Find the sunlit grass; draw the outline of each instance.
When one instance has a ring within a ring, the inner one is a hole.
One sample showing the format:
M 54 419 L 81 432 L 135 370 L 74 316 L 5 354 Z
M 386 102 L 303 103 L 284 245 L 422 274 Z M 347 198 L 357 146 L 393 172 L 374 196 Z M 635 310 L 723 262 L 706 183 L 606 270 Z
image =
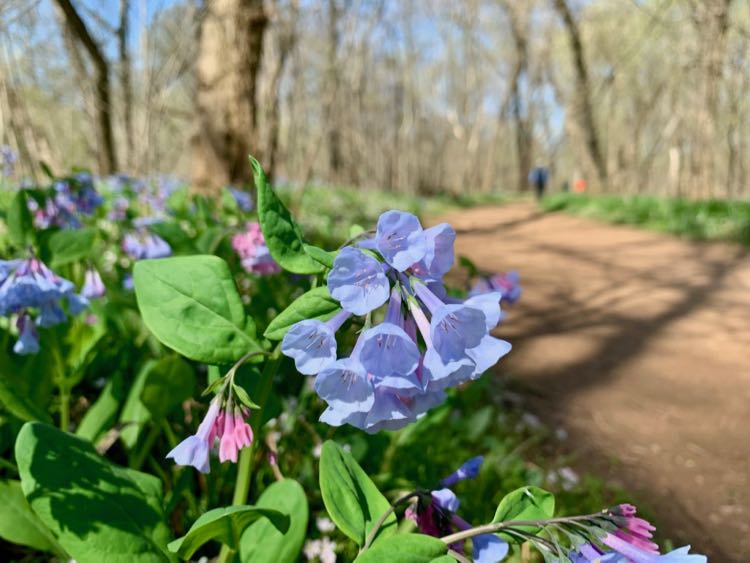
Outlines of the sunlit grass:
M 712 240 L 736 242 L 750 247 L 750 201 L 724 201 L 714 200 L 696 201 L 683 199 L 636 195 L 637 196 L 557 194 L 544 198 L 540 206 L 547 211 L 563 211 L 616 223 L 640 226 L 652 230 L 668 233 L 695 240 Z

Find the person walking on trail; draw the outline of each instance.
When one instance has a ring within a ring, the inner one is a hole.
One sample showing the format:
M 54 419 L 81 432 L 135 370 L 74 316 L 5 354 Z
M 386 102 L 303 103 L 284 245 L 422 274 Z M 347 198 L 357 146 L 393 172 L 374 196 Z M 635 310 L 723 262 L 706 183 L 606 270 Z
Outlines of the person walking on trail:
M 529 182 L 534 188 L 537 199 L 541 199 L 543 197 L 547 182 L 548 182 L 549 173 L 546 167 L 542 166 L 537 166 L 529 173 Z

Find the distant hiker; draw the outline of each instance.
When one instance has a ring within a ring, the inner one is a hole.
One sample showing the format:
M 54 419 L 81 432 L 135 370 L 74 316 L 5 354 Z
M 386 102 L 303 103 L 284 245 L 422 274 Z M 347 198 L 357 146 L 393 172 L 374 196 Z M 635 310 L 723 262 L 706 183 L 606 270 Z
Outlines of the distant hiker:
M 541 199 L 543 197 L 549 175 L 547 168 L 542 166 L 538 166 L 533 169 L 529 175 L 529 182 L 534 187 L 537 199 Z

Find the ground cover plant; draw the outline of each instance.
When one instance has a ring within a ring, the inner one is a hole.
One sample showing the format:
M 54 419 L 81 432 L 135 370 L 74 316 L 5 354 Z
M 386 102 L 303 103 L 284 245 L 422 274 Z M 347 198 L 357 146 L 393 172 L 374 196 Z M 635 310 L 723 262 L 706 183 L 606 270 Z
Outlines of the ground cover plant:
M 255 195 L 227 188 L 218 201 L 191 195 L 189 187 L 167 177 L 146 182 L 126 177 L 96 179 L 84 171 L 49 179 L 48 184 L 5 191 L 0 270 L 1 366 L 0 473 L 4 504 L 0 509 L 0 536 L 9 560 L 170 561 L 217 557 L 219 561 L 481 561 L 540 558 L 547 561 L 706 561 L 687 548 L 661 549 L 652 539 L 654 527 L 621 497 L 606 507 L 612 496 L 539 451 L 536 465 L 521 456 L 547 438 L 537 422 L 511 405 L 513 393 L 488 373 L 512 348 L 491 332 L 506 319 L 504 308 L 521 297 L 518 273 L 486 273 L 453 255 L 455 232 L 448 223 L 424 228 L 416 214 L 396 209 L 377 210 L 370 224 L 339 226 L 332 238 L 317 228 L 309 239 L 254 160 Z M 464 288 L 446 287 L 444 277 L 460 261 L 471 284 Z
M 639 226 L 652 230 L 668 233 L 695 240 L 712 240 L 736 242 L 750 247 L 750 202 L 735 200 L 695 200 L 642 195 L 593 195 L 561 193 L 545 197 L 540 204 L 545 211 L 563 211 L 615 223 Z

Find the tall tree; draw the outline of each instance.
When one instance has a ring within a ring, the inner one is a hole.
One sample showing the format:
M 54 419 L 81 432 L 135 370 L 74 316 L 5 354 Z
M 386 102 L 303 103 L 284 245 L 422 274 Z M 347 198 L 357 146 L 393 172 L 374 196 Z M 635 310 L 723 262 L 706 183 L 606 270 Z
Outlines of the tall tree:
M 563 22 L 567 31 L 571 52 L 573 58 L 576 81 L 576 92 L 574 98 L 574 106 L 582 127 L 585 140 L 585 144 L 588 155 L 594 166 L 601 186 L 606 186 L 607 174 L 606 161 L 602 150 L 594 116 L 591 88 L 584 49 L 578 25 L 566 0 L 552 0 L 555 8 Z
M 199 51 L 196 68 L 197 80 L 196 108 L 198 128 L 192 139 L 192 175 L 194 188 L 205 191 L 228 184 L 246 184 L 252 179 L 247 154 L 259 155 L 258 110 L 256 95 L 263 48 L 263 39 L 268 20 L 261 0 L 206 0 L 199 30 Z
M 109 65 L 98 42 L 93 38 L 84 22 L 70 0 L 55 0 L 64 17 L 65 25 L 73 37 L 85 50 L 90 58 L 94 71 L 93 81 L 94 85 L 96 112 L 96 120 L 97 156 L 99 172 L 103 174 L 111 174 L 117 171 L 117 160 L 114 140 L 110 81 L 109 76 Z

